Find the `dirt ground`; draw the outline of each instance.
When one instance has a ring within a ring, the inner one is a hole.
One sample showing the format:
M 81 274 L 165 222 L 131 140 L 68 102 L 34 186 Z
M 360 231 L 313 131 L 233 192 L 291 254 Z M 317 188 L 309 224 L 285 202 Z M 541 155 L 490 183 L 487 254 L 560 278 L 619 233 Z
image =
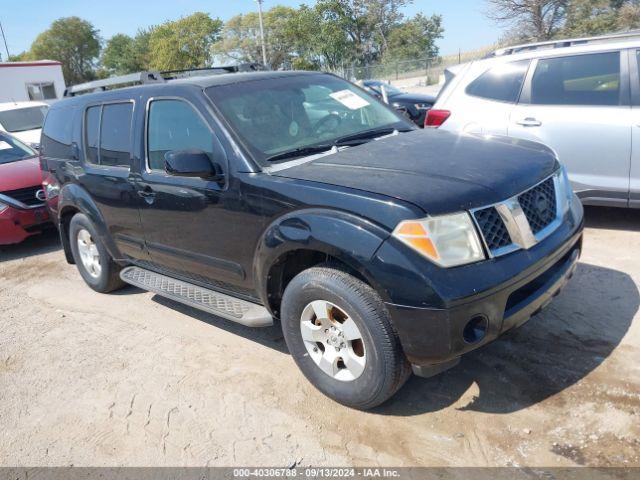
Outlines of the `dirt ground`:
M 640 253 L 640 212 L 589 208 L 584 252 L 576 277 L 552 305 L 522 328 L 465 358 L 458 367 L 434 379 L 413 378 L 388 404 L 368 413 L 349 410 L 320 395 L 295 368 L 278 327 L 252 331 L 131 287 L 112 295 L 97 294 L 84 285 L 74 266 L 67 265 L 53 233 L 30 240 L 20 246 L 0 248 L 0 466 L 145 466 L 149 465 L 198 466 L 382 465 L 387 466 L 640 466 Z

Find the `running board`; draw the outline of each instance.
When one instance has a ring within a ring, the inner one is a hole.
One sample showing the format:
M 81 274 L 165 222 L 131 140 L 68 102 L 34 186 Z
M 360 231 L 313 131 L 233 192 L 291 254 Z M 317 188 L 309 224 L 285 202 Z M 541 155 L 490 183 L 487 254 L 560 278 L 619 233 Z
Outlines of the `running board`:
M 120 274 L 121 279 L 127 283 L 170 299 L 241 324 L 250 327 L 265 327 L 273 325 L 273 319 L 265 307 L 208 289 L 148 270 L 133 265 L 122 270 Z

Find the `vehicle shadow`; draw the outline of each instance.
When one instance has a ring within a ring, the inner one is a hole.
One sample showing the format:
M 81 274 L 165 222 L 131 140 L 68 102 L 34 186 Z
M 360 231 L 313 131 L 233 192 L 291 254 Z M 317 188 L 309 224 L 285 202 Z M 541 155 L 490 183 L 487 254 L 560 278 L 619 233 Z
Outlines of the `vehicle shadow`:
M 380 414 L 402 416 L 408 416 L 437 411 L 455 404 L 472 385 L 476 383 L 479 392 L 457 409 L 491 413 L 508 413 L 522 409 L 542 401 L 576 383 L 599 366 L 615 349 L 627 332 L 640 305 L 640 296 L 637 286 L 630 276 L 619 271 L 581 263 L 573 279 L 549 307 L 520 328 L 509 333 L 490 344 L 464 356 L 460 365 L 436 377 L 429 379 L 413 377 L 397 395 L 375 411 Z
M 19 244 L 11 245 L 0 245 L 0 262 L 10 261 L 44 254 L 62 249 L 60 242 L 58 233 L 55 227 L 44 231 L 40 234 L 29 237 Z
M 152 300 L 159 304 L 177 311 L 205 323 L 273 349 L 281 353 L 289 354 L 280 325 L 276 322 L 273 326 L 261 328 L 250 328 L 194 308 L 155 294 Z
M 632 231 L 640 231 L 640 209 L 634 209 L 606 207 L 585 206 L 585 226 L 589 228 Z

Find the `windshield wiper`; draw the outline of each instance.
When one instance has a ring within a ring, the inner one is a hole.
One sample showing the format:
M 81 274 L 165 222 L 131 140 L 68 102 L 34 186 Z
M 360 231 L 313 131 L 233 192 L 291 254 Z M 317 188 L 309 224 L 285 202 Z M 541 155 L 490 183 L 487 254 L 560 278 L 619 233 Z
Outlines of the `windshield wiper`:
M 334 145 L 339 146 L 358 144 L 362 144 L 381 136 L 390 135 L 396 132 L 402 133 L 412 131 L 412 129 L 384 128 L 369 130 L 341 137 L 334 141 Z
M 317 153 L 322 153 L 331 150 L 335 146 L 332 144 L 320 144 L 322 145 L 317 145 L 297 148 L 267 157 L 266 160 L 271 162 L 286 159 L 305 156 L 310 155 Z

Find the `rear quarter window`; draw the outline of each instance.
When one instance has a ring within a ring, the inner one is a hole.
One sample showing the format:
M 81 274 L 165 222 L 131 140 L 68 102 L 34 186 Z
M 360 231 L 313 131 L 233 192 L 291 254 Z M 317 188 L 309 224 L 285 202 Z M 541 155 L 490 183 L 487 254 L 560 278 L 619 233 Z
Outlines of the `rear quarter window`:
M 466 93 L 469 95 L 502 102 L 514 103 L 517 102 L 530 63 L 529 59 L 521 61 L 503 64 L 494 67 L 490 69 L 467 86 Z
M 43 155 L 54 158 L 69 159 L 72 154 L 71 150 L 73 125 L 75 113 L 75 107 L 64 107 L 60 108 L 53 108 L 48 111 L 42 131 L 41 142 L 41 151 Z

